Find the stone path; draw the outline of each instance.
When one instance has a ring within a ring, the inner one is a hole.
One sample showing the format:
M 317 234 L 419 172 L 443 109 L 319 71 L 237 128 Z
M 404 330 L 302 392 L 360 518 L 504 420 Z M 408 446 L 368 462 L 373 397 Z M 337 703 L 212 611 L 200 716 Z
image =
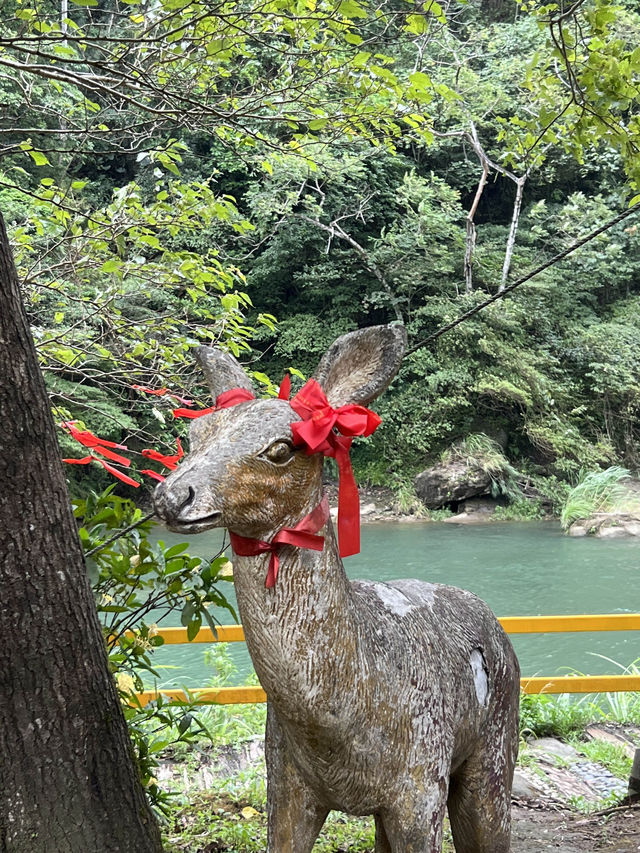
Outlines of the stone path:
M 514 781 L 513 834 L 512 853 L 543 853 L 548 850 L 557 853 L 640 853 L 640 805 L 628 808 L 616 806 L 591 814 L 581 814 L 577 807 L 596 807 L 608 798 L 623 800 L 628 790 L 628 780 L 616 777 L 602 764 L 589 760 L 570 745 L 554 738 L 542 738 L 528 743 L 521 757 Z M 618 746 L 632 759 L 640 741 L 640 728 L 592 725 L 584 731 L 587 738 Z

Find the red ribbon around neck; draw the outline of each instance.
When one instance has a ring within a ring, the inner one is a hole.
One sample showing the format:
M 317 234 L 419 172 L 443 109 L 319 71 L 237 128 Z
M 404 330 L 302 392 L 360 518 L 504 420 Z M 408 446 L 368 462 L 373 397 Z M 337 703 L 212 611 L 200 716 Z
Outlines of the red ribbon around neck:
M 324 537 L 315 534 L 326 524 L 329 517 L 329 509 L 328 500 L 325 495 L 319 505 L 293 528 L 282 528 L 270 542 L 241 536 L 229 531 L 232 548 L 238 556 L 254 556 L 265 553 L 271 553 L 265 585 L 268 588 L 274 588 L 279 570 L 279 555 L 278 550 L 280 545 L 289 545 L 313 550 L 322 551 L 324 544 Z
M 310 379 L 290 401 L 291 406 L 304 420 L 290 424 L 295 443 L 305 446 L 308 454 L 320 453 L 336 459 L 339 472 L 338 530 L 340 556 L 345 557 L 358 553 L 360 549 L 359 497 L 349 455 L 353 436 L 370 436 L 381 423 L 381 417 L 363 406 L 349 405 L 333 408 L 321 387 L 314 379 Z

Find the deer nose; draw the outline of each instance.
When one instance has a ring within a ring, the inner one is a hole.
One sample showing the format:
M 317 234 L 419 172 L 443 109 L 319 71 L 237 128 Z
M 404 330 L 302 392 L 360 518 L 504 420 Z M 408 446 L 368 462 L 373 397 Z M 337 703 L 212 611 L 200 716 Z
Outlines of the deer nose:
M 182 485 L 178 483 L 172 484 L 169 487 L 166 482 L 158 484 L 153 495 L 153 501 L 157 514 L 164 520 L 168 522 L 179 521 L 181 516 L 193 505 L 196 495 L 194 488 L 188 485 Z

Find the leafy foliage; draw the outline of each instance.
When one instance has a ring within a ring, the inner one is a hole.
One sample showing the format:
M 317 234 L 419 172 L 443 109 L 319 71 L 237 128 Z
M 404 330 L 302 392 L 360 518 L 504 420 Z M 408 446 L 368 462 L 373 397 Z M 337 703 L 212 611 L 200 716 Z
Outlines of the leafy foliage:
M 513 18 L 503 4 L 406 4 L 401 10 L 386 3 L 206 5 L 199 0 L 115 3 L 111 11 L 75 3 L 61 22 L 56 5 L 40 0 L 29 5 L 11 3 L 0 27 L 0 69 L 19 69 L 28 97 L 18 98 L 0 73 L 3 101 L 0 202 L 9 217 L 37 344 L 59 421 L 80 418 L 100 434 L 128 444 L 174 443 L 166 401 L 137 393 L 131 386 L 164 387 L 203 404 L 206 397 L 189 350 L 200 341 L 216 343 L 259 364 L 262 384 L 293 366 L 308 376 L 334 337 L 359 327 L 401 318 L 414 344 L 485 298 L 515 273 L 530 269 L 619 211 L 637 177 L 637 9 L 593 0 L 563 10 L 529 3 Z M 507 462 L 526 476 L 573 482 L 583 468 L 637 465 L 638 419 L 636 302 L 640 246 L 636 224 L 611 230 L 507 299 L 408 357 L 398 379 L 378 405 L 385 421 L 374 437 L 353 450 L 361 477 L 400 487 L 447 447 L 471 434 L 501 435 Z M 84 471 L 69 473 L 78 495 Z M 96 470 L 90 483 L 102 487 L 107 476 Z
M 143 691 L 158 674 L 153 665 L 153 651 L 165 642 L 158 633 L 158 624 L 170 613 L 178 613 L 190 640 L 195 637 L 204 621 L 215 631 L 215 622 L 208 610 L 210 604 L 227 609 L 236 622 L 238 617 L 220 589 L 228 562 L 222 553 L 209 560 L 188 555 L 186 543 L 166 548 L 161 541 L 154 545 L 148 538 L 152 523 L 132 501 L 116 497 L 111 488 L 101 494 L 90 493 L 88 497 L 75 503 L 75 512 L 79 525 L 79 536 L 87 557 L 87 564 L 106 641 L 110 665 L 118 685 L 142 780 L 155 806 L 164 811 L 168 808 L 169 795 L 159 787 L 155 774 L 159 753 L 173 742 L 190 742 L 203 735 L 212 737 L 195 704 L 186 697 L 184 701 L 168 703 L 161 697 L 142 707 L 134 697 L 134 693 Z

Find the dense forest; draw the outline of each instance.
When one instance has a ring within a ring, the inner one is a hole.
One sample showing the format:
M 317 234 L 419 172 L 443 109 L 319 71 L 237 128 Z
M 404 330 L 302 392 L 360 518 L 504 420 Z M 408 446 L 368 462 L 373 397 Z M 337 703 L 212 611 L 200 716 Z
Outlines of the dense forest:
M 200 341 L 220 343 L 239 355 L 266 393 L 274 393 L 286 369 L 307 377 L 334 337 L 361 326 L 398 320 L 406 324 L 411 347 L 628 207 L 640 179 L 639 137 L 640 11 L 633 0 L 617 5 L 599 0 L 565 8 L 491 0 L 449 4 L 270 2 L 244 4 L 121 0 L 4 3 L 0 24 L 0 209 L 8 223 L 28 311 L 57 421 L 77 420 L 97 435 L 131 448 L 171 446 L 186 427 L 170 413 L 186 399 L 209 405 L 189 349 Z M 410 353 L 390 391 L 377 404 L 384 424 L 353 453 L 360 480 L 410 493 L 413 476 L 452 445 L 478 433 L 496 441 L 521 481 L 553 498 L 583 472 L 616 464 L 638 467 L 640 226 L 633 215 L 460 326 Z M 112 482 L 102 467 L 67 467 L 76 493 Z M 59 431 L 64 457 L 79 457 L 72 435 Z

